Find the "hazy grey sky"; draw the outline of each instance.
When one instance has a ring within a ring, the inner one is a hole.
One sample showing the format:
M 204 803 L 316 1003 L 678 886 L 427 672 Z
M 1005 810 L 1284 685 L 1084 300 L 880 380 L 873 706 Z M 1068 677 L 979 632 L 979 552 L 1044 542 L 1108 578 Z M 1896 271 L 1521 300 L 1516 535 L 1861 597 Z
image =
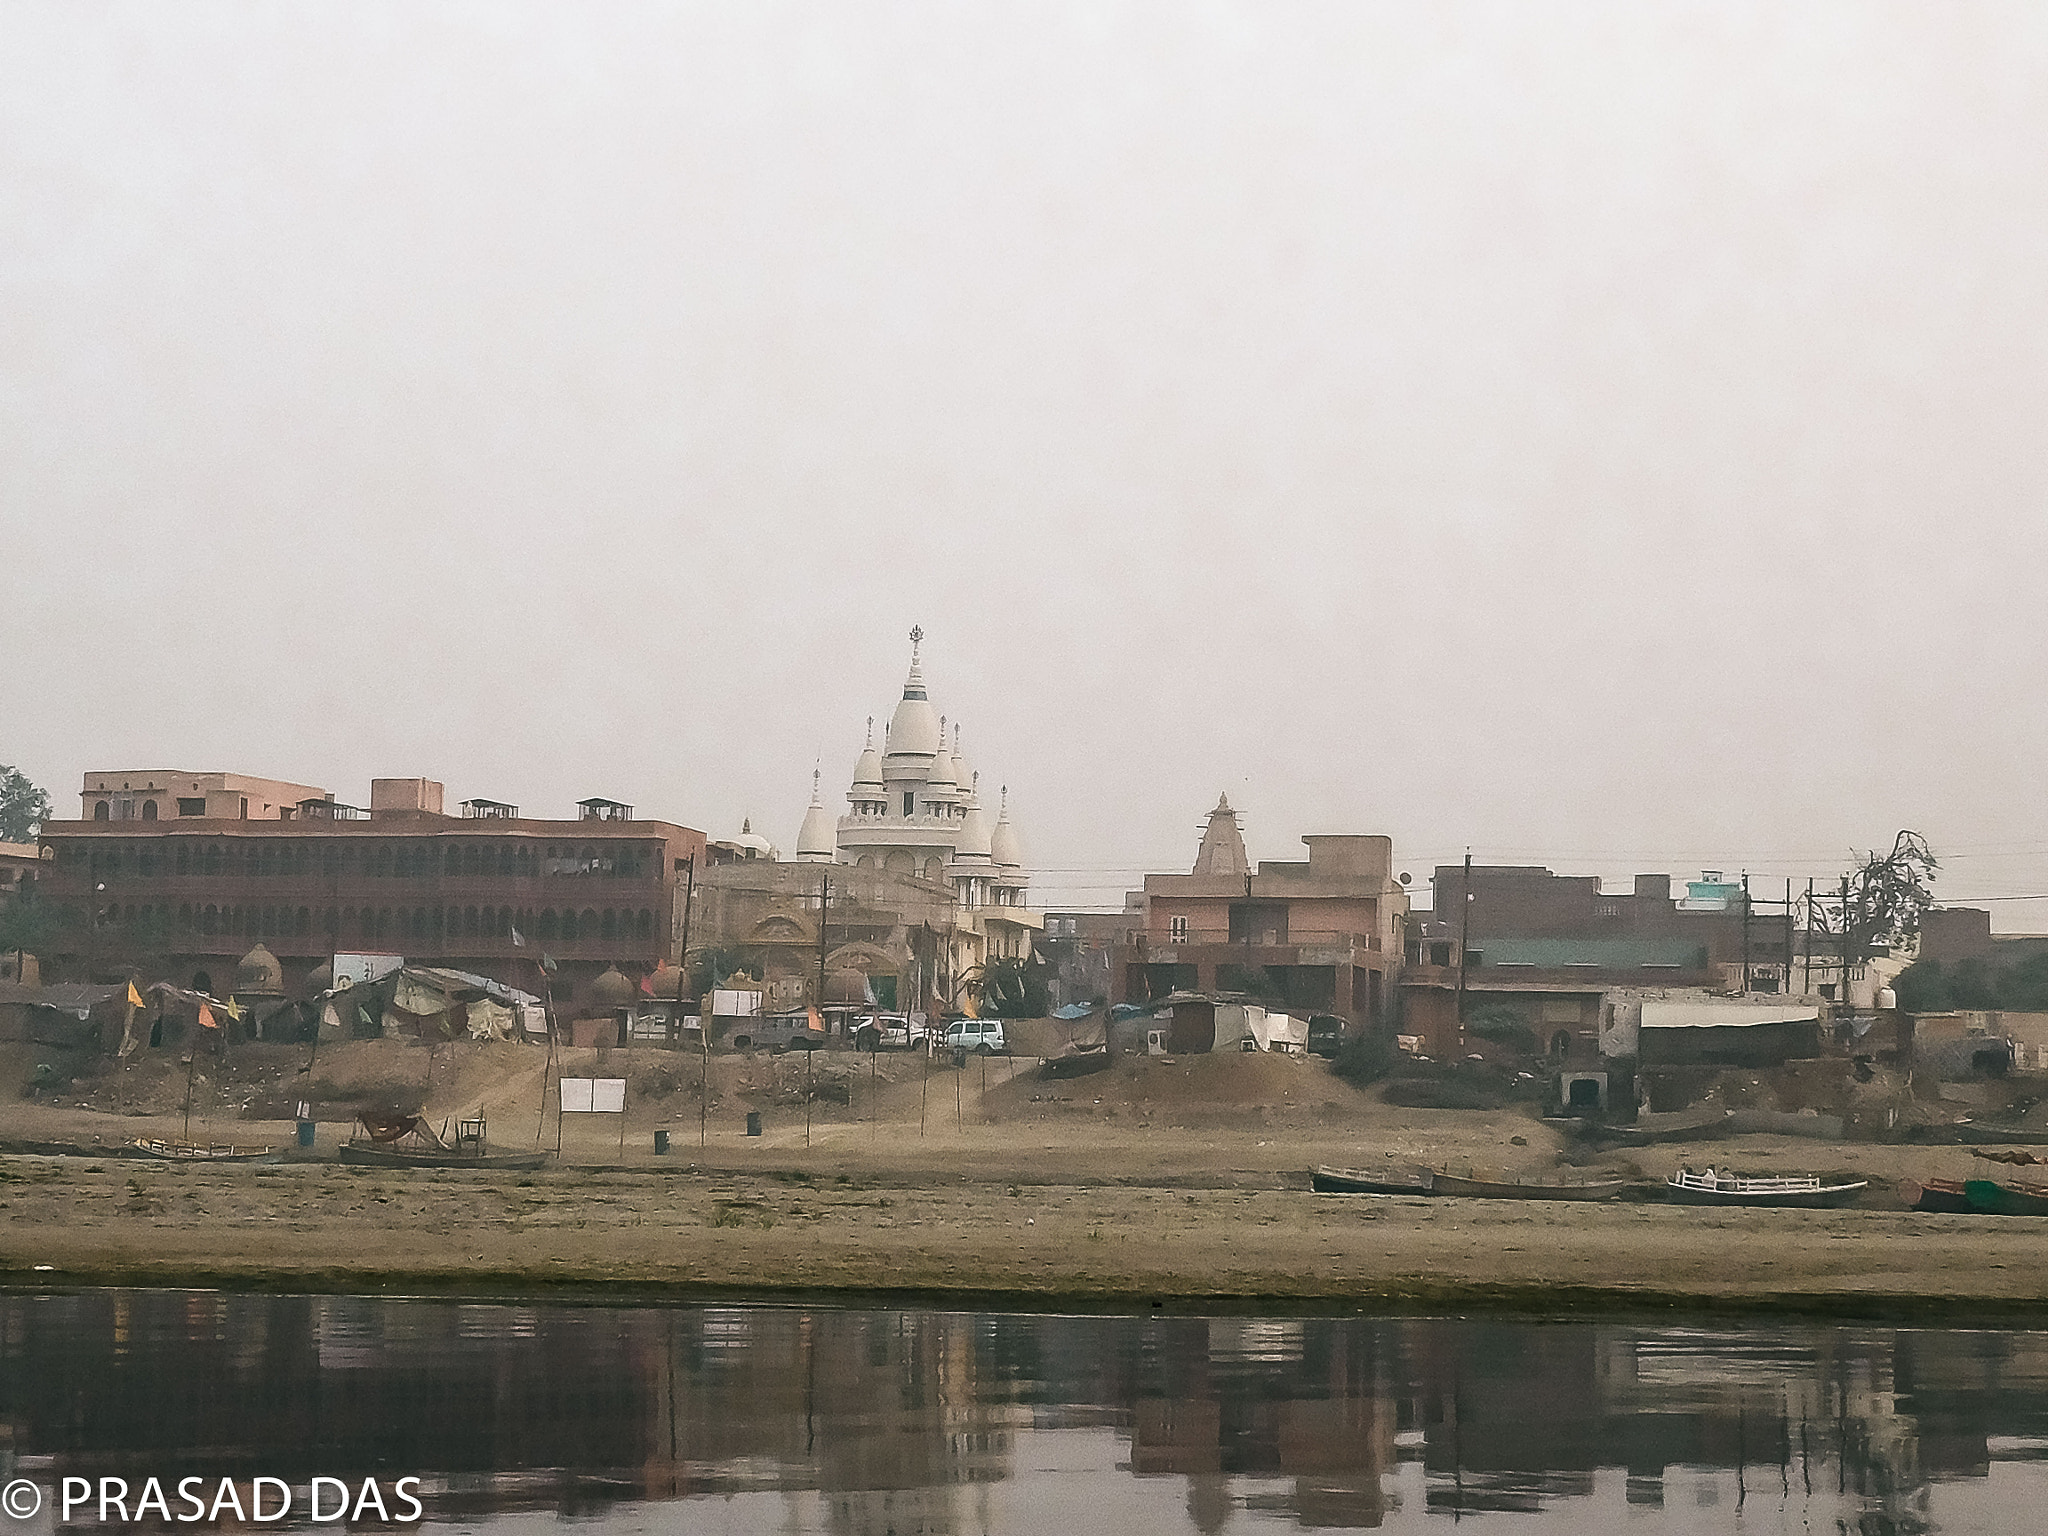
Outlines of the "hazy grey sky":
M 1141 868 L 1184 867 L 1219 788 L 1244 809 L 1253 856 L 1291 857 L 1302 831 L 1387 831 L 1416 880 L 1463 851 L 1621 877 L 1637 869 L 1821 872 L 1909 824 L 1948 858 L 1945 897 L 2047 892 L 2048 592 L 2048 9 L 2036 4 L 814 5 L 4 4 L 0 14 L 0 749 L 75 811 L 82 770 L 133 765 L 239 769 L 316 783 L 361 801 L 371 775 L 424 775 L 549 814 L 597 792 L 722 835 L 753 822 L 791 847 L 817 759 L 841 795 L 869 713 L 888 714 L 919 622 L 936 705 L 963 720 L 986 787 L 1007 781 L 1043 902 L 1110 903 Z M 2044 901 L 1998 905 L 2000 926 L 2048 929 Z

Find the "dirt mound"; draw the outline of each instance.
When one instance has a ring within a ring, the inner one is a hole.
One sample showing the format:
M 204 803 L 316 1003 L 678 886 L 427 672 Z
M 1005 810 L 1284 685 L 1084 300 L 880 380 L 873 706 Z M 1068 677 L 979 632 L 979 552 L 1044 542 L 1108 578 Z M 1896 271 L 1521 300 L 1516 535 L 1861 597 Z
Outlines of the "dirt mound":
M 1121 1056 L 1106 1070 L 1078 1078 L 1055 1078 L 1034 1067 L 999 1085 L 991 1083 L 984 1105 L 988 1119 L 1039 1118 L 1078 1107 L 1097 1114 L 1173 1124 L 1227 1124 L 1298 1115 L 1319 1116 L 1356 1110 L 1367 1102 L 1365 1096 L 1333 1076 L 1320 1059 L 1263 1053 L 1216 1053 L 1179 1057 Z

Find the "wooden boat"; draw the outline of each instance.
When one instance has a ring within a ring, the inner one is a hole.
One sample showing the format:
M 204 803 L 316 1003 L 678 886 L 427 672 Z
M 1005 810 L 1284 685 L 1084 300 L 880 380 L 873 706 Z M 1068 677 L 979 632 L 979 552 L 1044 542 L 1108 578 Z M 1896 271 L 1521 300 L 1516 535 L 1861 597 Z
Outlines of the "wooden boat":
M 120 1149 L 123 1157 L 185 1162 L 224 1163 L 278 1162 L 282 1160 L 282 1153 L 269 1145 L 201 1144 L 159 1139 L 137 1138 Z
M 1106 1046 L 1067 1052 L 1047 1059 L 1043 1063 L 1044 1074 L 1049 1077 L 1066 1078 L 1089 1075 L 1106 1069 L 1112 1064 L 1112 1057 Z
M 1971 1209 L 1982 1213 L 2006 1215 L 2048 1215 L 2048 1186 L 1973 1179 L 1964 1181 L 1963 1191 Z
M 1438 1171 L 1433 1176 L 1433 1194 L 1506 1199 L 1599 1201 L 1619 1198 L 1638 1187 L 1634 1181 L 1618 1179 L 1579 1183 L 1560 1183 L 1495 1181 L 1461 1177 Z
M 1390 1170 L 1379 1172 L 1319 1166 L 1311 1172 L 1311 1188 L 1314 1192 L 1377 1195 L 1429 1195 L 1432 1191 L 1434 1176 L 1429 1170 Z
M 437 1148 L 402 1148 L 372 1143 L 350 1142 L 341 1145 L 337 1151 L 342 1162 L 356 1165 L 391 1168 L 432 1168 L 466 1170 L 480 1169 L 528 1171 L 543 1167 L 551 1154 L 544 1152 L 469 1153 Z
M 1623 1146 L 1646 1146 L 1660 1143 L 1717 1139 L 1728 1136 L 1733 1130 L 1728 1112 L 1717 1109 L 1709 1111 L 1685 1111 L 1668 1114 L 1643 1114 L 1633 1123 L 1611 1123 L 1589 1120 L 1577 1121 L 1575 1133 L 1585 1139 L 1616 1143 Z
M 1964 1181 L 1943 1179 L 1917 1181 L 1909 1179 L 1900 1182 L 1897 1188 L 1898 1197 L 1908 1209 L 1933 1213 L 1966 1213 L 1975 1209 L 1968 1200 Z
M 1766 1177 L 1752 1178 L 1681 1171 L 1672 1175 L 1663 1188 L 1667 1199 L 1681 1204 L 1783 1208 L 1826 1208 L 1847 1205 L 1859 1198 L 1868 1187 L 1867 1179 L 1825 1184 L 1815 1176 Z

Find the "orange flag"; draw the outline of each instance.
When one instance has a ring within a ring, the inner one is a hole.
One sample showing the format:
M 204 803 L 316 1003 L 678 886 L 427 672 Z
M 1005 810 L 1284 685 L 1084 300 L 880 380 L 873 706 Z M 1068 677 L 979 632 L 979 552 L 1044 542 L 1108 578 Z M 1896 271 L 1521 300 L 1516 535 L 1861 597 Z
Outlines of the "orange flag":
M 128 984 L 127 1001 L 129 1005 L 138 1009 L 144 1006 L 144 1001 L 132 979 Z
M 208 1005 L 202 1004 L 199 1011 L 198 1020 L 200 1027 L 208 1029 L 216 1029 L 218 1025 Z

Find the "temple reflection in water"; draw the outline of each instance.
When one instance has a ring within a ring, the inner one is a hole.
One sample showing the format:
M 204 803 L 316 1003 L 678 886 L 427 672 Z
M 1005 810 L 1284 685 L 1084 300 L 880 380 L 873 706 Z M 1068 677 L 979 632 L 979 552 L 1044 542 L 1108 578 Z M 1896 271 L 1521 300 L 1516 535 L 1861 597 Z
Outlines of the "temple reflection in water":
M 522 1511 L 593 1518 L 637 1530 L 651 1505 L 691 1499 L 689 1529 L 875 1533 L 1240 1528 L 1246 1525 L 1370 1528 L 1513 1513 L 1550 1516 L 1558 1528 L 1697 1527 L 1740 1512 L 1746 1525 L 1912 1531 L 1979 1523 L 2048 1495 L 2048 1334 L 1796 1326 L 1683 1328 L 1481 1320 L 1025 1315 L 743 1307 L 634 1307 L 106 1291 L 0 1298 L 0 1472 L 55 1478 L 173 1471 L 206 1476 L 423 1475 L 432 1521 L 516 1521 Z

